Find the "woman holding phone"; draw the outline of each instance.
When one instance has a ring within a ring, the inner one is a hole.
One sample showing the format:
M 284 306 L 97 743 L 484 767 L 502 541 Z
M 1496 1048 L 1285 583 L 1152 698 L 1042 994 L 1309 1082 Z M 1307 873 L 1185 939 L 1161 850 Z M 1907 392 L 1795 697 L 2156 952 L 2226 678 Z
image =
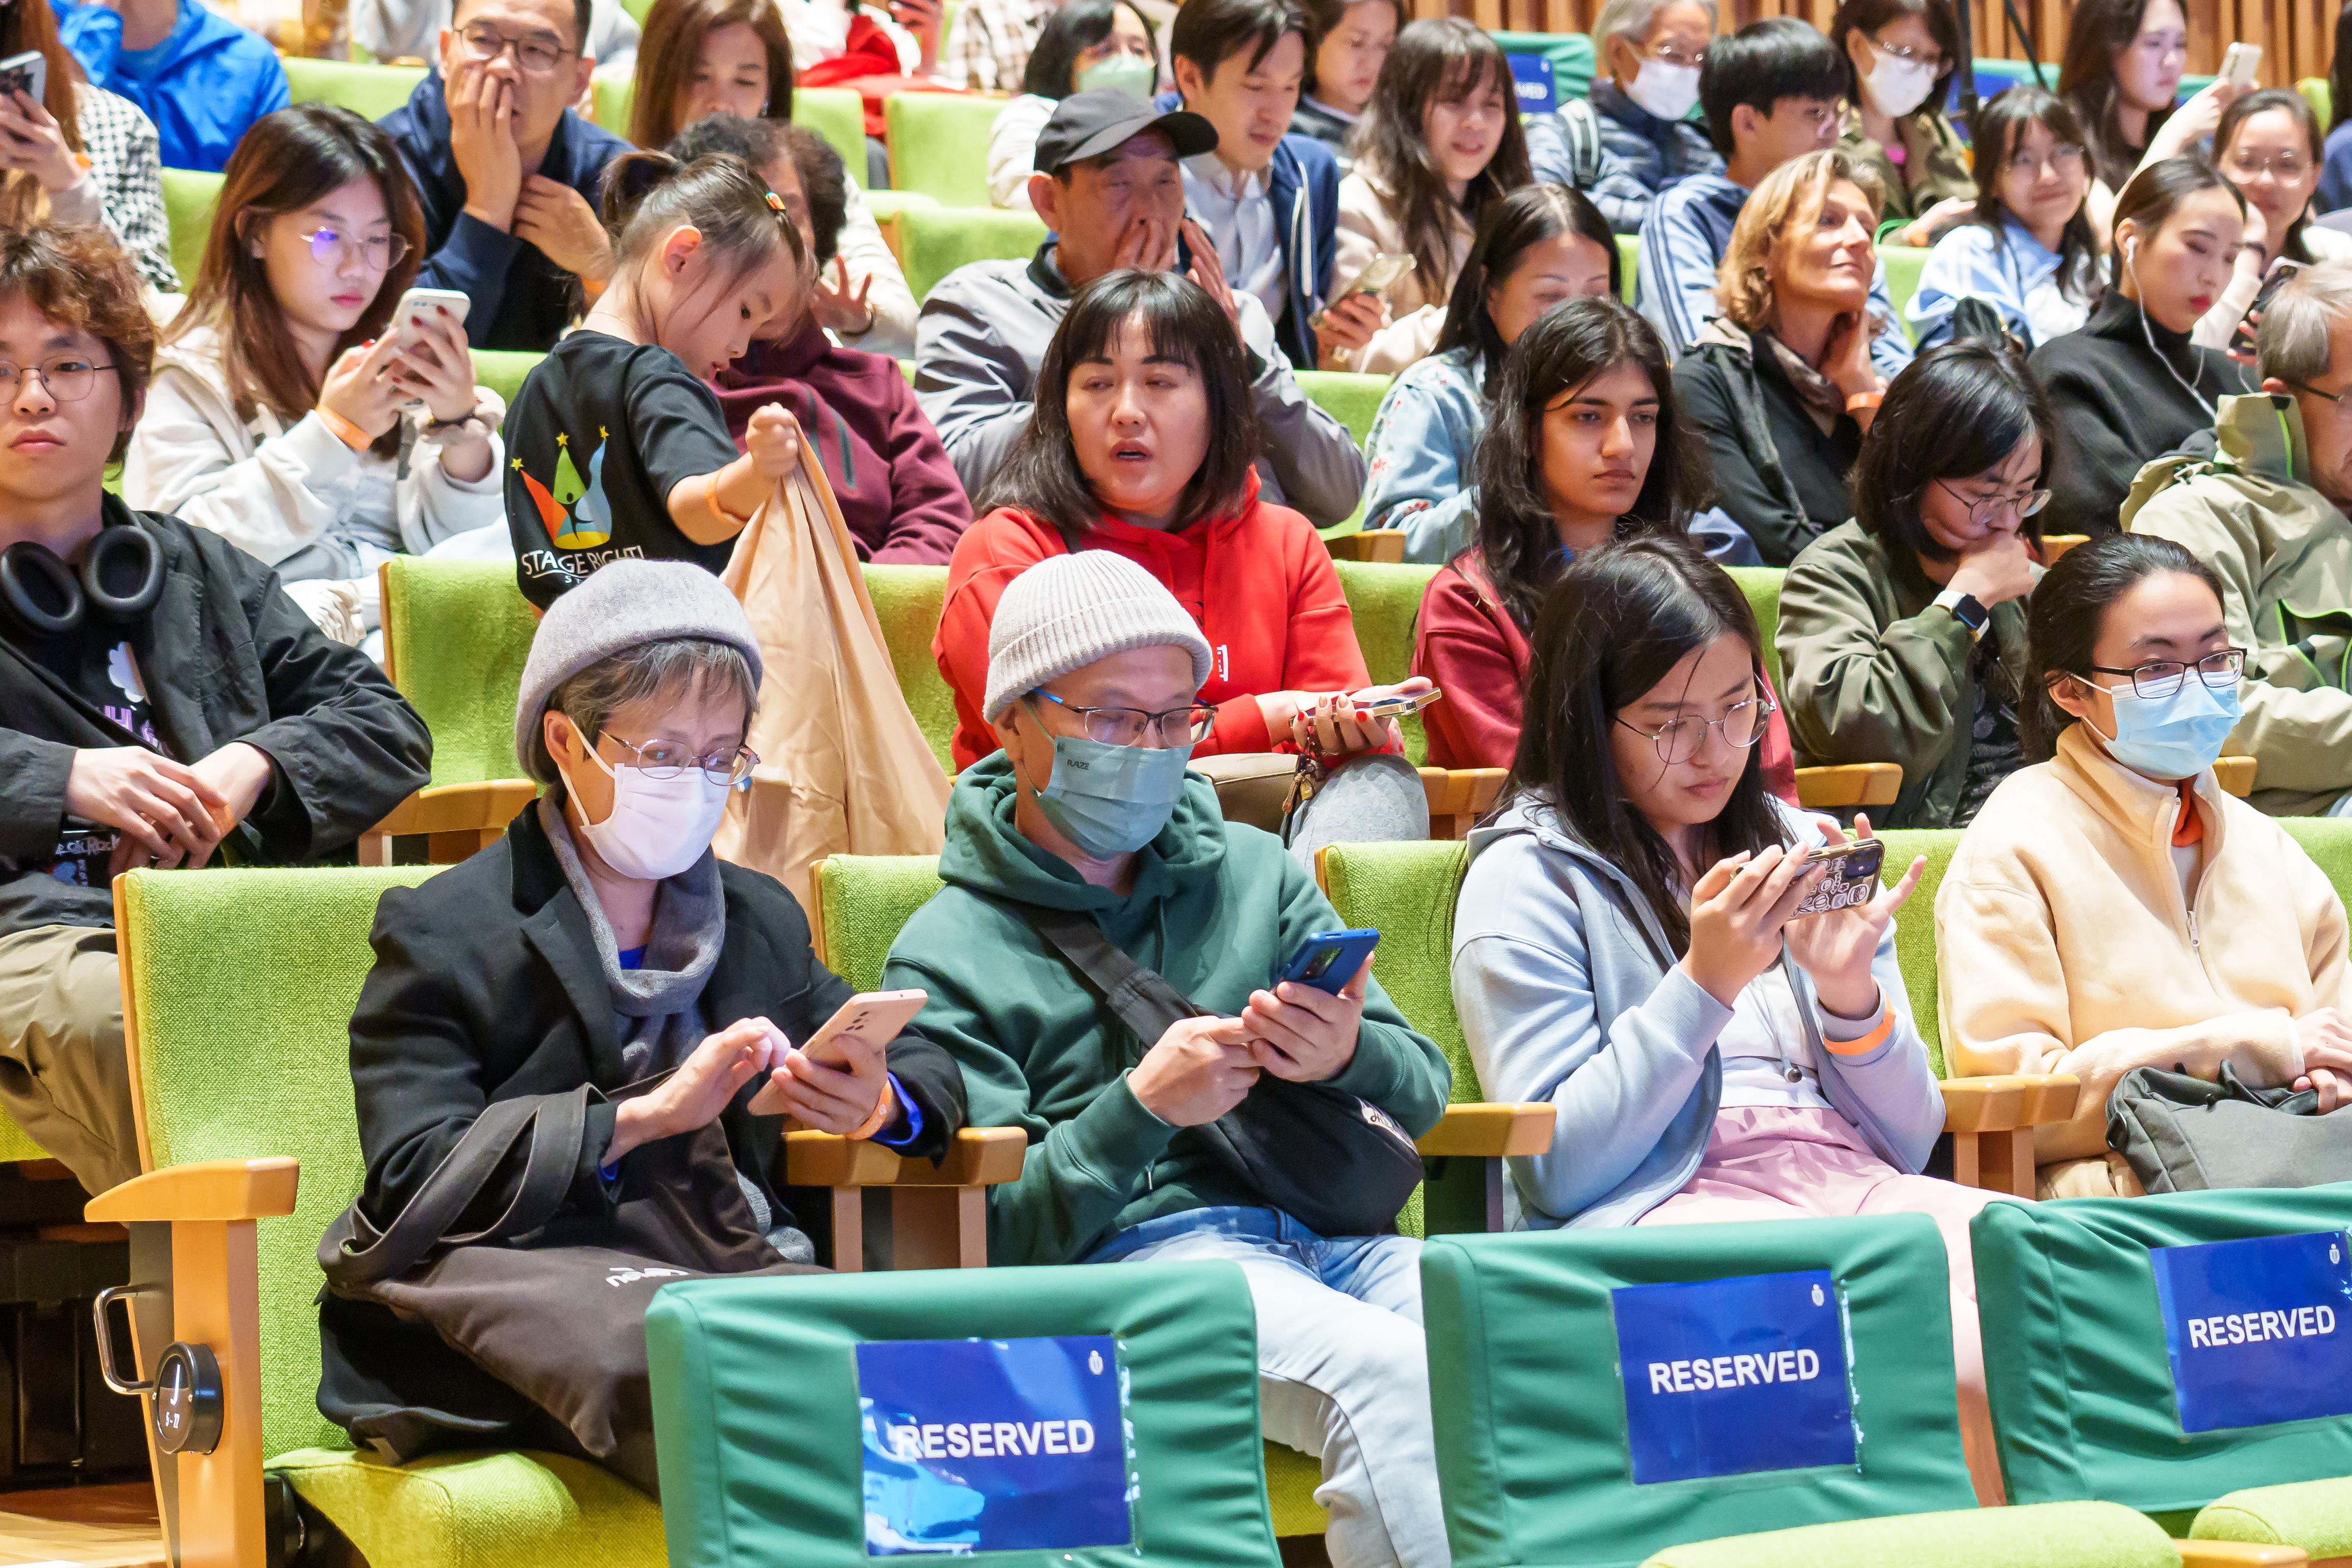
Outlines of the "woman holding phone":
M 2237 98 L 2222 114 L 2213 138 L 2214 163 L 2247 202 L 2247 221 L 2229 286 L 2191 331 L 2191 342 L 2206 349 L 2237 350 L 2242 359 L 2251 361 L 2251 330 L 2237 337 L 2250 310 L 2283 261 L 2300 267 L 2352 255 L 2352 236 L 2310 223 L 2324 156 L 2324 137 L 2316 116 L 2299 91 L 2266 88 Z
M 1913 1213 L 1935 1219 L 1950 1258 L 1953 1338 L 1964 1447 L 1980 1502 L 2002 1498 L 1984 1393 L 1968 1225 L 1991 1195 L 1920 1176 L 1945 1115 L 1895 956 L 1894 920 L 1925 868 L 1885 866 L 1893 885 L 1877 891 L 1874 855 L 1809 861 L 1807 850 L 1847 842 L 1835 823 L 1776 802 L 1766 789 L 1757 749 L 1769 718 L 1758 632 L 1739 587 L 1685 539 L 1649 537 L 1605 546 L 1577 558 L 1548 596 L 1535 626 L 1526 711 L 1507 808 L 1470 837 L 1470 864 L 1457 900 L 1451 987 L 1483 1090 L 1499 1100 L 1551 1102 L 1558 1116 L 1550 1151 L 1508 1162 L 1527 1222 L 1537 1228 Z M 1801 905 L 1851 882 L 1851 904 L 1810 914 Z
M 170 332 L 126 457 L 122 490 L 129 502 L 211 529 L 276 569 L 289 592 L 331 636 L 355 644 L 380 631 L 376 565 L 395 553 L 437 553 L 496 559 L 510 555 L 502 494 L 501 400 L 477 384 L 461 318 L 442 308 L 394 312 L 422 261 L 425 230 L 418 201 L 389 136 L 347 109 L 308 103 L 267 116 L 247 132 L 229 163 L 203 268 Z

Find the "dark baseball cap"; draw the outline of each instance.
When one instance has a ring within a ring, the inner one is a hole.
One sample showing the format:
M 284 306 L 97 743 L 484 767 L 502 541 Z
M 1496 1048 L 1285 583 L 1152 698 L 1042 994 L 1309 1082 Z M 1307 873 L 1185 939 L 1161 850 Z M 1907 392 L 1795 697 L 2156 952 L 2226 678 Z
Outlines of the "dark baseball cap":
M 1199 114 L 1181 110 L 1161 113 L 1136 96 L 1115 89 L 1077 92 L 1062 100 L 1038 136 L 1033 167 L 1050 175 L 1072 163 L 1112 151 L 1140 133 L 1157 130 L 1169 137 L 1180 159 L 1213 151 L 1219 141 L 1213 124 Z

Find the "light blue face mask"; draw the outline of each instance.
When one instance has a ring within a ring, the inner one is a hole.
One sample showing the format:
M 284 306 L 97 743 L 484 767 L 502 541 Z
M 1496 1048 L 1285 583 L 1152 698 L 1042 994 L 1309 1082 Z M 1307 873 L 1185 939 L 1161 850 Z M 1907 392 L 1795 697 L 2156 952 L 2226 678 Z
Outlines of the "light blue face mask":
M 1118 90 L 1140 99 L 1150 100 L 1158 80 L 1155 62 L 1123 53 L 1107 58 L 1085 68 L 1076 74 L 1076 87 L 1079 91 Z
M 2236 686 L 2218 690 L 2191 675 L 2171 697 L 2158 699 L 2140 698 L 2128 685 L 2110 689 L 2117 732 L 2113 738 L 2100 736 L 2111 755 L 2121 764 L 2152 779 L 2168 782 L 2196 776 L 2215 763 L 2242 711 Z
M 1160 748 L 1111 745 L 1085 737 L 1055 735 L 1051 781 L 1035 797 L 1047 820 L 1086 855 L 1100 859 L 1138 850 L 1156 838 L 1181 798 L 1192 747 Z

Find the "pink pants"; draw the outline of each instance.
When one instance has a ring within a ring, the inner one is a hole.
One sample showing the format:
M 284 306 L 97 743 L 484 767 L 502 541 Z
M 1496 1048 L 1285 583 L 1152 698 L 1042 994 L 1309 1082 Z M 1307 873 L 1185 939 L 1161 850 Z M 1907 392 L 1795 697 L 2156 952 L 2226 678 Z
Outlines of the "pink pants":
M 1953 1354 L 1963 1451 L 1980 1504 L 1990 1507 L 2005 1501 L 1987 1405 L 1969 1226 L 1973 1215 L 1999 1195 L 1941 1180 L 1904 1174 L 1874 1154 L 1859 1131 L 1835 1110 L 1747 1106 L 1720 1110 L 1700 1166 L 1685 1186 L 1636 1223 L 1643 1225 L 1721 1223 L 1760 1218 L 1832 1217 L 1906 1213 L 1925 1214 L 1936 1223 L 1945 1245 L 1949 1273 Z

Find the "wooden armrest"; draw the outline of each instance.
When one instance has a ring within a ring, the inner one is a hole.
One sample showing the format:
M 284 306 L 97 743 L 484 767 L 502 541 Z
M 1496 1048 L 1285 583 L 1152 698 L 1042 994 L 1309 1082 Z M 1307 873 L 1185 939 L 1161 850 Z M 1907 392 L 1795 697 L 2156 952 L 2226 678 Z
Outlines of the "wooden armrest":
M 299 1163 L 289 1156 L 194 1163 L 170 1166 L 141 1175 L 91 1199 L 85 1206 L 85 1220 L 95 1223 L 196 1221 L 232 1222 L 289 1215 L 295 1206 Z
M 461 831 L 503 829 L 539 794 L 539 786 L 530 780 L 512 779 L 431 786 L 410 796 L 369 832 L 375 835 L 407 836 Z
M 2217 784 L 2227 795 L 2242 799 L 2250 795 L 2255 784 L 2258 763 L 2255 757 L 2245 755 L 2231 755 L 2219 758 L 2213 764 Z
M 2212 1541 L 2181 1540 L 2174 1542 L 2184 1568 L 2248 1568 L 2248 1564 L 2263 1568 L 2300 1568 L 2309 1561 L 2305 1550 L 2289 1545 Z
M 2088 534 L 2045 534 L 2041 538 L 2039 556 L 2043 566 L 2053 565 L 2068 551 L 2088 542 Z
M 1945 1080 L 1939 1084 L 1947 1110 L 1947 1129 L 1955 1132 L 1983 1133 L 2009 1131 L 2069 1121 L 2074 1114 L 2080 1089 L 2079 1079 L 2071 1074 L 1992 1076 Z
M 1335 559 L 1357 562 L 1400 563 L 1403 561 L 1405 533 L 1396 530 L 1365 530 L 1353 534 L 1333 538 L 1326 542 L 1329 554 Z
M 1797 768 L 1796 782 L 1801 805 L 1813 809 L 1879 806 L 1894 804 L 1900 792 L 1904 774 L 1899 763 L 1870 763 Z
M 1022 1172 L 1028 1135 L 1021 1128 L 961 1129 L 938 1167 L 926 1157 L 905 1158 L 870 1141 L 853 1142 L 838 1135 L 813 1131 L 793 1131 L 784 1134 L 786 1181 L 789 1185 L 835 1187 L 855 1186 L 934 1187 L 988 1186 L 1016 1179 Z
M 1432 817 L 1454 815 L 1482 815 L 1492 808 L 1507 778 L 1507 770 L 1493 768 L 1451 769 L 1423 767 L 1417 770 L 1423 782 Z
M 1547 1152 L 1552 1145 L 1555 1129 L 1555 1109 L 1548 1102 L 1500 1103 L 1455 1103 L 1446 1107 L 1440 1122 L 1419 1139 L 1416 1145 L 1422 1154 L 1432 1157 L 1532 1155 Z

